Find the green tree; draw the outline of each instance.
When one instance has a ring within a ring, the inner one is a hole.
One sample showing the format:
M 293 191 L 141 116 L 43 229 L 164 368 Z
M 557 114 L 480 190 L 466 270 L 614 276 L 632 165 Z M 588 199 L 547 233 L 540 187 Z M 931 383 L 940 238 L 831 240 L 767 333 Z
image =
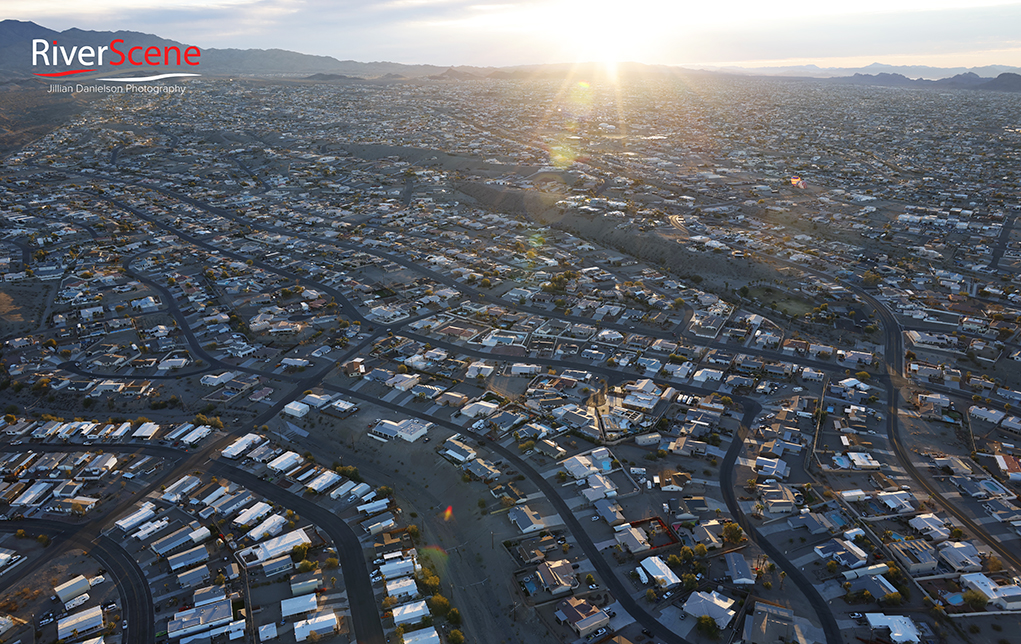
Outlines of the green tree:
M 646 592 L 646 598 L 648 602 L 653 603 L 657 600 L 657 594 L 655 590 L 649 587 Z
M 441 594 L 435 593 L 427 602 L 432 613 L 439 616 L 444 616 L 449 612 L 451 608 L 449 600 Z
M 901 593 L 897 592 L 888 593 L 882 597 L 882 604 L 889 606 L 899 606 L 902 602 L 902 598 Z
M 707 615 L 698 616 L 696 623 L 696 630 L 702 635 L 711 639 L 717 639 L 719 636 L 719 628 L 715 620 L 711 617 Z
M 978 591 L 971 589 L 962 592 L 962 598 L 965 603 L 974 610 L 978 611 L 984 609 L 989 600 L 986 595 Z
M 695 547 L 693 551 L 694 557 L 702 558 L 706 557 L 708 553 L 707 548 L 704 544 L 699 543 Z
M 451 608 L 447 614 L 446 617 L 447 622 L 452 625 L 457 626 L 461 624 L 461 616 L 459 610 L 456 608 Z
M 692 574 L 689 573 L 682 575 L 682 582 L 685 590 L 692 591 L 696 589 L 698 584 L 696 576 Z
M 725 525 L 722 531 L 722 535 L 726 543 L 739 544 L 743 539 L 743 529 L 735 522 L 730 522 Z
M 680 551 L 680 559 L 684 562 L 690 562 L 694 557 L 694 553 L 692 549 L 688 546 L 683 546 Z
M 459 630 L 455 629 L 451 630 L 447 637 L 449 644 L 463 644 L 465 640 L 463 633 Z

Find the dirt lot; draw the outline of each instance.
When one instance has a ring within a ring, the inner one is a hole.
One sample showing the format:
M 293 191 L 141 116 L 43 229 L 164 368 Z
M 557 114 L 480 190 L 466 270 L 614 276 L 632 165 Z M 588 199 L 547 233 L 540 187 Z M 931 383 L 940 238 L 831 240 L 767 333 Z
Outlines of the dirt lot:
M 367 421 L 394 415 L 363 407 L 363 411 L 350 418 L 306 426 L 309 437 L 293 436 L 292 444 L 297 451 L 312 450 L 319 461 L 328 464 L 336 461 L 355 466 L 370 484 L 392 486 L 405 522 L 419 525 L 422 535 L 420 552 L 427 551 L 441 578 L 443 592 L 460 611 L 464 620 L 462 628 L 469 641 L 485 642 L 549 641 L 546 626 L 518 598 L 512 575 L 515 563 L 501 545 L 503 541 L 519 536 L 484 483 L 464 481 L 459 470 L 434 451 L 452 432 L 434 429 L 430 431 L 430 442 L 405 443 L 399 440 L 384 444 L 366 435 Z M 526 481 L 515 481 L 525 495 L 535 491 Z M 514 481 L 517 472 L 501 477 L 501 482 Z M 484 449 L 479 449 L 479 456 L 487 457 Z M 540 505 L 539 512 L 549 512 Z
M 6 284 L 0 287 L 0 335 L 5 337 L 18 334 L 34 332 L 40 325 L 47 304 L 53 297 L 56 282 L 45 283 L 33 280 L 23 282 Z

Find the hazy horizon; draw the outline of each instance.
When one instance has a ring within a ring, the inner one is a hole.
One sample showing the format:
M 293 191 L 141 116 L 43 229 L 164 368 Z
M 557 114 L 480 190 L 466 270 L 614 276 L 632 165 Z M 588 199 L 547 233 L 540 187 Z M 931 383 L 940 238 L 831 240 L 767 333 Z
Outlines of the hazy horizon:
M 653 0 L 633 0 L 623 12 L 617 2 L 570 0 L 387 0 L 368 5 L 350 0 L 224 0 L 208 5 L 196 0 L 169 0 L 158 8 L 143 8 L 128 0 L 85 3 L 60 0 L 45 3 L 15 0 L 5 3 L 5 18 L 30 21 L 52 29 L 128 30 L 147 32 L 208 48 L 283 49 L 347 60 L 396 62 L 410 64 L 497 66 L 585 62 L 634 62 L 669 65 L 754 67 L 815 64 L 820 67 L 859 67 L 874 63 L 947 67 L 1021 66 L 1021 40 L 1014 27 L 1021 23 L 1021 3 L 987 0 L 979 6 L 960 0 L 864 0 L 849 8 L 845 3 L 825 2 L 792 8 L 789 3 L 724 0 L 713 5 Z

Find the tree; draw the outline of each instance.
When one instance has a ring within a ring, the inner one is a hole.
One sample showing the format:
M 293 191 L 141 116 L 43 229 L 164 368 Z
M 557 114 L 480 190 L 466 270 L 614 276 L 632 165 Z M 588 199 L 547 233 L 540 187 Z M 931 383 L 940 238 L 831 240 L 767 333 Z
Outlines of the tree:
M 43 534 L 39 534 L 37 537 L 37 542 L 41 544 L 44 547 L 48 546 L 51 541 L 47 535 Z
M 447 615 L 451 608 L 449 600 L 441 594 L 435 593 L 428 601 L 429 608 L 434 615 L 443 616 Z
M 292 560 L 297 563 L 305 560 L 308 550 L 308 545 L 304 544 L 298 544 L 293 547 L 291 552 Z
M 446 619 L 449 624 L 456 626 L 461 624 L 461 616 L 459 610 L 456 608 L 451 608 L 447 614 Z
M 585 579 L 585 583 L 589 585 L 592 585 L 596 583 L 594 576 L 591 573 L 587 575 Z
M 899 606 L 902 602 L 902 597 L 901 593 L 897 592 L 889 593 L 885 594 L 881 600 L 884 605 L 889 606 Z
M 338 558 L 334 557 L 330 557 L 325 560 L 324 568 L 329 569 L 335 569 L 339 566 L 339 562 Z
M 984 593 L 970 589 L 962 592 L 962 598 L 965 603 L 974 610 L 978 611 L 984 609 L 989 600 Z
M 657 595 L 655 589 L 649 588 L 646 592 L 646 598 L 648 602 L 653 603 L 657 600 Z
M 706 557 L 708 553 L 705 545 L 700 543 L 695 546 L 693 553 L 695 557 L 702 558 Z
M 955 541 L 959 541 L 963 538 L 964 534 L 963 529 L 955 527 L 951 530 L 950 535 L 950 539 Z
M 15 534 L 16 538 L 21 539 L 23 539 L 27 537 L 27 535 L 24 529 L 18 529 Z
M 682 582 L 685 590 L 692 591 L 696 589 L 698 584 L 696 576 L 692 574 L 689 573 L 682 575 Z
M 299 563 L 297 569 L 299 573 L 305 573 L 314 571 L 317 567 L 317 563 L 308 560 L 304 560 Z
M 83 505 L 79 502 L 76 501 L 71 503 L 71 512 L 76 516 L 81 516 L 85 514 L 85 510 Z
M 839 564 L 834 560 L 829 560 L 826 565 L 826 569 L 831 573 L 836 573 L 839 569 Z
M 450 631 L 447 638 L 450 644 L 463 644 L 465 640 L 463 633 L 459 630 L 455 629 Z
M 214 585 L 219 586 L 221 586 L 225 584 L 226 578 L 224 574 L 220 572 L 214 580 Z
M 736 544 L 740 543 L 743 539 L 743 529 L 735 522 L 730 522 L 725 525 L 722 531 L 722 535 L 725 542 Z
M 696 623 L 696 630 L 703 635 L 711 639 L 717 639 L 719 636 L 719 627 L 715 620 L 710 615 L 703 615 L 698 617 Z
M 410 524 L 406 529 L 407 533 L 413 541 L 417 541 L 419 539 L 420 533 L 418 526 L 415 524 Z
M 986 560 L 985 567 L 988 572 L 997 572 L 1002 570 L 1003 566 L 1002 562 L 999 558 L 994 555 L 989 555 Z
M 694 557 L 694 553 L 692 549 L 688 546 L 683 546 L 680 551 L 680 559 L 684 562 L 690 562 Z

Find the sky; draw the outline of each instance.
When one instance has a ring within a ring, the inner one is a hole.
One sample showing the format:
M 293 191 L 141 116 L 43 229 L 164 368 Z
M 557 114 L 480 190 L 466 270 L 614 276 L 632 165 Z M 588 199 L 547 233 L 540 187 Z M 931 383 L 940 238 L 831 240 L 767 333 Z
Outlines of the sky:
M 490 66 L 552 63 L 632 61 L 653 64 L 750 67 L 815 64 L 821 67 L 856 67 L 873 63 L 967 67 L 995 64 L 1021 67 L 1021 2 L 998 0 L 881 0 L 778 2 L 771 0 L 435 0 L 163 0 L 146 8 L 136 0 L 2 0 L 2 18 L 29 20 L 52 29 L 134 30 L 208 48 L 279 48 L 347 60 Z

